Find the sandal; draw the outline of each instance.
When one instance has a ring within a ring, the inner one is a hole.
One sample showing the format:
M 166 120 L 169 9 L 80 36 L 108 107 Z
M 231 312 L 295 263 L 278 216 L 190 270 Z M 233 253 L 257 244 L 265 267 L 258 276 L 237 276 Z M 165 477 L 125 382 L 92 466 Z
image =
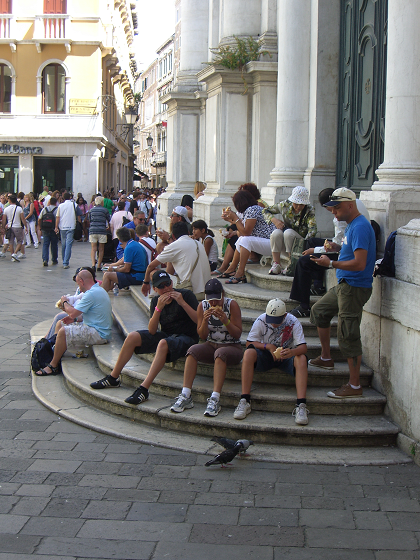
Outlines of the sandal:
M 233 284 L 233 285 L 241 283 L 247 283 L 247 279 L 246 276 L 239 277 L 231 276 L 228 281 L 224 283 L 227 284 Z
M 55 367 L 54 367 L 50 364 L 48 364 L 38 372 L 35 372 L 35 375 L 38 376 L 42 376 L 57 375 L 61 373 L 61 366 L 59 365 Z M 46 372 L 44 368 L 45 368 L 48 367 L 51 369 L 51 372 Z
M 228 272 L 224 272 L 217 276 L 218 279 L 222 279 L 231 278 L 234 276 L 235 272 L 227 273 Z

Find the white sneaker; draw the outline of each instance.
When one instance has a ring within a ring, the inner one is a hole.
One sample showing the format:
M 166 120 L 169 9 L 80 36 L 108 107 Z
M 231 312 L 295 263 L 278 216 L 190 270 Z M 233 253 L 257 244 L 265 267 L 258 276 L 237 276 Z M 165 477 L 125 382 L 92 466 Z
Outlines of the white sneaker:
M 11 256 L 12 263 L 13 262 L 20 262 L 18 257 L 17 255 L 13 253 Z
M 292 414 L 295 418 L 295 420 L 296 424 L 303 425 L 307 425 L 308 423 L 308 417 L 309 411 L 306 407 L 306 403 L 302 403 L 293 410 Z
M 251 413 L 251 404 L 247 402 L 245 398 L 241 398 L 238 405 L 235 410 L 233 415 L 234 419 L 244 419 L 248 416 L 247 415 Z
M 177 398 L 175 402 L 171 407 L 171 411 L 178 413 L 180 413 L 184 411 L 184 409 L 189 409 L 194 407 L 194 405 L 191 395 L 190 397 L 186 397 L 182 392 Z
M 19 260 L 21 259 L 25 259 L 26 257 L 26 255 L 21 253 L 20 251 L 16 256 L 17 256 Z
M 269 271 L 269 274 L 272 275 L 277 275 L 281 273 L 281 267 L 279 263 L 275 262 L 274 261 Z
M 207 404 L 208 402 L 206 409 L 204 413 L 205 416 L 210 416 L 212 417 L 217 416 L 221 409 L 219 402 L 220 401 L 213 397 L 211 397 L 207 399 Z
M 0 252 L 0 258 L 5 258 L 6 256 L 6 254 L 2 252 Z
M 32 245 L 33 244 L 26 244 L 26 248 L 30 248 Z

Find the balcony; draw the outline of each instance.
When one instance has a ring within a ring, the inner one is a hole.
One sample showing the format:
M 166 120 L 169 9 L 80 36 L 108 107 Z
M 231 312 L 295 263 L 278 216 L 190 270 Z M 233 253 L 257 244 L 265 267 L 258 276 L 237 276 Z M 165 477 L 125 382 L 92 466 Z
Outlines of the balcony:
M 34 32 L 34 39 L 38 52 L 41 52 L 42 44 L 55 43 L 63 43 L 68 53 L 71 51 L 71 23 L 70 16 L 65 14 L 44 14 L 35 17 Z
M 163 152 L 159 152 L 154 155 L 153 159 L 150 163 L 151 167 L 159 168 L 160 167 L 165 167 L 166 165 L 166 157 L 167 153 L 168 152 L 164 151 Z

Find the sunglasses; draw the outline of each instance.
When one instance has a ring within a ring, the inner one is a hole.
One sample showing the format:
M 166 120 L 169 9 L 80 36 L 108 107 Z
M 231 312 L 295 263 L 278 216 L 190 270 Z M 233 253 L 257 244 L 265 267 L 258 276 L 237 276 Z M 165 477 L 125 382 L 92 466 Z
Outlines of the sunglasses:
M 172 215 L 171 213 L 171 218 L 174 217 L 182 217 L 178 214 L 173 213 Z
M 353 198 L 340 195 L 341 196 L 335 196 L 331 195 L 330 198 L 331 201 L 351 200 L 353 200 Z
M 167 282 L 163 282 L 158 285 L 160 286 L 155 286 L 159 289 L 163 289 L 167 287 L 170 287 L 172 282 L 170 281 L 165 281 Z

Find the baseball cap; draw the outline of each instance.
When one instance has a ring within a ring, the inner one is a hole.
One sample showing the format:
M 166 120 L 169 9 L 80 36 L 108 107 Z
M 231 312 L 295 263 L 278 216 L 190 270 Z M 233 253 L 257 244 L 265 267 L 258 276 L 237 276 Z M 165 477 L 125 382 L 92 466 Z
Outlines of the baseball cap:
M 286 304 L 280 298 L 276 298 L 269 301 L 266 308 L 266 323 L 279 323 L 283 320 L 283 316 L 287 313 Z
M 343 202 L 356 201 L 356 194 L 352 190 L 342 187 L 333 191 L 330 197 L 330 201 L 324 204 L 324 207 L 332 207 L 337 205 Z
M 188 217 L 188 212 L 186 208 L 182 206 L 176 206 L 173 210 L 172 212 L 181 216 L 189 223 L 191 223 L 189 218 Z
M 163 271 L 159 271 L 154 274 L 152 278 L 152 286 L 155 287 L 159 287 L 160 285 L 161 284 L 169 281 L 170 282 L 172 281 L 171 278 L 167 272 Z
M 221 300 L 223 296 L 223 287 L 221 283 L 218 279 L 214 278 L 208 281 L 205 286 L 205 295 L 207 300 Z

